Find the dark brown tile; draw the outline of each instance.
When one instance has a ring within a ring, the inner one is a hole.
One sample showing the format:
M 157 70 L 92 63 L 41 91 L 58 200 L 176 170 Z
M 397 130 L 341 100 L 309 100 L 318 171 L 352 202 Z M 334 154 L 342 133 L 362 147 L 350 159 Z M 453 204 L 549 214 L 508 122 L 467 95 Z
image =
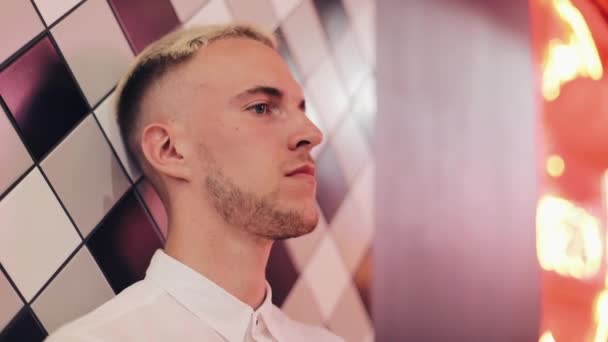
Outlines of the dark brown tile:
M 38 342 L 42 341 L 46 338 L 47 334 L 37 321 L 32 312 L 28 307 L 24 307 L 0 334 L 0 342 Z
M 298 277 L 298 273 L 289 253 L 286 244 L 282 241 L 277 241 L 274 245 L 270 255 L 266 273 L 267 279 L 272 288 L 273 294 L 272 300 L 274 304 L 280 307 L 284 302 L 295 283 Z
M 324 29 L 332 46 L 335 46 L 340 40 L 348 28 L 349 24 L 349 19 L 343 4 L 341 0 L 312 0 L 316 8 L 322 23 Z
M 162 248 L 162 242 L 160 237 L 134 192 L 133 189 L 116 205 L 92 234 L 86 243 L 114 291 L 118 293 L 127 287 L 143 278 L 152 256 L 157 249 Z
M 110 3 L 134 51 L 137 53 L 141 51 L 149 44 L 158 39 L 178 26 L 180 22 L 170 0 L 109 0 Z
M 168 228 L 168 220 L 166 210 L 158 194 L 149 181 L 144 178 L 137 184 L 137 191 L 143 199 L 145 204 L 164 238 L 165 239 L 167 238 Z
M 40 160 L 69 130 L 87 114 L 88 106 L 71 74 L 67 66 L 57 53 L 49 37 L 44 37 L 17 59 L 0 72 L 0 94 L 6 103 L 22 133 L 25 143 L 32 153 L 36 160 Z

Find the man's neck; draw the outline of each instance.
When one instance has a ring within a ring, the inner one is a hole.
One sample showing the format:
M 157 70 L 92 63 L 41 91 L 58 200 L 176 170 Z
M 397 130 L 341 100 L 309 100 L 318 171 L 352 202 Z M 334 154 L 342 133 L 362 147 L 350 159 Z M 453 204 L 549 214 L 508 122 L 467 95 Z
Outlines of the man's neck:
M 256 309 L 263 303 L 266 291 L 266 284 L 265 271 L 272 245 L 272 241 L 256 238 L 244 230 L 228 226 L 214 215 L 210 215 L 201 220 L 191 217 L 185 220 L 183 215 L 169 215 L 169 232 L 165 248 L 166 253 L 212 281 L 243 302 Z

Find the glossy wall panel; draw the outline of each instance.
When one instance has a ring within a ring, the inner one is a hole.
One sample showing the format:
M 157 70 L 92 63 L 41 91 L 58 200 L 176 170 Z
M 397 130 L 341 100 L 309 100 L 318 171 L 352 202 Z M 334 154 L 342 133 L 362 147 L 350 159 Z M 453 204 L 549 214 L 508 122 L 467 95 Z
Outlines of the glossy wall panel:
M 527 1 L 378 1 L 378 102 L 378 117 L 376 129 L 376 233 L 373 248 L 372 303 L 378 341 L 537 341 L 539 336 L 540 276 L 535 247 L 535 205 L 537 190 L 535 148 L 535 109 Z M 365 277 L 355 277 L 361 289 L 365 289 Z

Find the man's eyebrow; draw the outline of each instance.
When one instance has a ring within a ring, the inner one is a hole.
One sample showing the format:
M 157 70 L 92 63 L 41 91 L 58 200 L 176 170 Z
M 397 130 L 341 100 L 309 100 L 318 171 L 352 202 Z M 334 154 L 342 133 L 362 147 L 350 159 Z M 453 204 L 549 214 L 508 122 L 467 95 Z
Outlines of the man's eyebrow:
M 247 89 L 244 91 L 235 96 L 235 99 L 240 99 L 246 96 L 251 95 L 264 94 L 271 97 L 282 98 L 283 96 L 283 92 L 277 88 L 268 86 L 254 86 L 254 87 Z

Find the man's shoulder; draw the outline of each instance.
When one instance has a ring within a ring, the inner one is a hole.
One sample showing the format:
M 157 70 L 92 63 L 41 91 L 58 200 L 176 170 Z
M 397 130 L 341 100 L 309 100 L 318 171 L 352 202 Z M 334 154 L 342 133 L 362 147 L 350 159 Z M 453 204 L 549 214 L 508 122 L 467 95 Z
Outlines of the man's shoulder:
M 83 316 L 65 324 L 47 338 L 46 342 L 97 341 L 104 340 L 97 337 L 97 332 L 111 330 L 117 325 L 123 324 L 126 318 L 131 319 L 143 318 L 147 316 L 138 314 L 139 311 L 146 310 L 148 306 L 158 300 L 163 293 L 161 290 L 143 281 L 141 281 L 132 285 L 124 290 L 119 294 L 92 311 Z
M 280 323 L 281 330 L 289 334 L 288 340 L 292 341 L 298 338 L 309 341 L 328 342 L 344 342 L 344 339 L 334 334 L 325 328 L 320 326 L 310 325 L 293 319 L 276 306 L 273 306 L 273 318 Z

